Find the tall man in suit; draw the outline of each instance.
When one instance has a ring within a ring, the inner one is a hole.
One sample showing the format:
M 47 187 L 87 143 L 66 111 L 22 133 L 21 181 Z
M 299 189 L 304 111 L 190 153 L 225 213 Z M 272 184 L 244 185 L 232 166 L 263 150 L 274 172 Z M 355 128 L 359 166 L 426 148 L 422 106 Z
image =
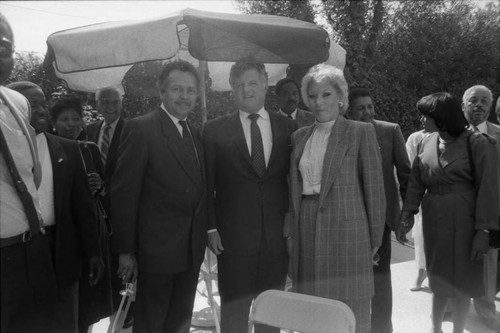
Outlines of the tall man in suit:
M 299 86 L 297 82 L 290 78 L 286 78 L 279 80 L 275 87 L 275 93 L 278 97 L 278 103 L 280 108 L 279 113 L 289 118 L 293 119 L 297 121 L 298 128 L 310 125 L 315 122 L 315 117 L 311 112 L 298 108 L 300 97 L 300 90 Z
M 382 244 L 377 252 L 380 258 L 378 264 L 373 266 L 374 276 L 375 294 L 372 299 L 371 333 L 392 333 L 392 289 L 390 263 L 391 257 L 391 231 L 395 231 L 400 211 L 400 199 L 404 200 L 411 168 L 410 162 L 406 150 L 405 141 L 399 125 L 384 121 L 374 120 L 375 109 L 369 90 L 361 88 L 353 88 L 349 93 L 349 104 L 348 117 L 353 120 L 372 123 L 375 129 L 382 158 L 382 165 L 386 203 L 386 209 L 385 226 Z M 396 169 L 397 180 L 394 171 Z
M 497 140 L 496 147 L 500 158 L 500 126 L 487 121 L 493 102 L 493 98 L 490 89 L 482 85 L 475 85 L 466 90 L 463 96 L 462 107 L 465 117 L 468 121 L 472 129 L 491 136 Z M 474 299 L 474 305 L 476 310 L 484 324 L 493 329 L 498 330 L 500 326 L 496 319 L 495 297 L 496 293 L 496 285 L 498 258 L 498 249 L 491 247 L 484 259 L 484 276 L 485 296 Z M 498 167 L 498 173 L 497 180 L 500 185 L 500 167 Z M 499 219 L 500 217 L 500 205 L 499 207 Z
M 104 170 L 103 179 L 103 188 L 100 193 L 103 205 L 108 215 L 107 219 L 109 224 L 111 220 L 110 211 L 110 189 L 111 179 L 115 170 L 116 164 L 118 157 L 118 148 L 120 144 L 121 133 L 125 121 L 122 116 L 122 97 L 121 92 L 115 87 L 111 86 L 99 89 L 96 93 L 97 110 L 104 119 L 88 125 L 87 130 L 88 140 L 96 143 L 100 149 L 102 162 Z M 119 292 L 124 289 L 122 279 L 113 274 L 111 280 L 114 311 L 117 311 L 122 297 Z M 110 256 L 110 266 L 112 272 L 116 272 L 118 268 L 118 256 L 112 253 Z M 129 327 L 133 321 L 133 304 L 129 309 L 123 328 Z
M 204 144 L 206 153 L 209 220 L 208 243 L 209 247 L 218 257 L 218 267 L 219 289 L 221 297 L 221 330 L 225 333 L 246 332 L 248 314 L 251 300 L 261 292 L 268 289 L 284 289 L 288 261 L 283 233 L 284 217 L 288 207 L 288 194 L 287 175 L 289 171 L 290 136 L 297 126 L 292 120 L 263 109 L 268 82 L 267 74 L 262 63 L 241 61 L 232 66 L 229 79 L 238 111 L 209 122 L 204 129 Z
M 91 191 L 87 180 L 87 176 L 82 163 L 78 145 L 75 141 L 69 140 L 46 133 L 49 125 L 49 114 L 46 104 L 45 95 L 39 86 L 30 82 L 23 81 L 9 84 L 8 87 L 19 92 L 27 98 L 31 107 L 31 119 L 30 123 L 35 130 L 37 145 L 42 171 L 42 181 L 38 189 L 40 200 L 42 216 L 46 230 L 52 230 L 48 234 L 50 238 L 57 281 L 57 297 L 54 314 L 54 332 L 77 332 L 78 316 L 78 282 L 82 272 L 81 268 L 82 262 L 91 266 L 90 284 L 95 284 L 102 275 L 104 264 L 100 254 L 98 230 Z
M 114 232 L 112 242 L 114 251 L 119 254 L 118 276 L 127 281 L 134 280 L 138 274 L 134 321 L 134 332 L 185 332 L 189 331 L 199 271 L 206 246 L 206 192 L 203 160 L 204 156 L 199 132 L 185 120 L 197 104 L 199 79 L 196 69 L 189 62 L 177 61 L 165 65 L 159 77 L 158 86 L 162 104 L 156 110 L 128 121 L 123 129 L 117 164 L 111 187 L 111 213 Z
M 101 152 L 104 169 L 104 182 L 103 203 L 107 212 L 109 212 L 110 199 L 109 196 L 109 188 L 112 176 L 114 172 L 116 165 L 118 150 L 120 143 L 121 132 L 125 121 L 121 116 L 122 112 L 122 96 L 120 91 L 115 87 L 106 87 L 96 91 L 97 110 L 104 119 L 93 123 L 87 126 L 88 139 L 97 144 Z

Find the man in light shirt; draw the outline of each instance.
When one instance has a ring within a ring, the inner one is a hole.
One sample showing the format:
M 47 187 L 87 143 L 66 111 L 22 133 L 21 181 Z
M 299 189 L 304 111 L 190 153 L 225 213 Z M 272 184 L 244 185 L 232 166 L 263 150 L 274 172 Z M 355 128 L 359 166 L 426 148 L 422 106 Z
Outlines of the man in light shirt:
M 90 283 L 95 284 L 102 275 L 104 264 L 100 255 L 98 231 L 92 196 L 85 171 L 82 164 L 78 145 L 76 141 L 66 139 L 46 133 L 50 122 L 44 94 L 41 88 L 33 83 L 24 81 L 9 84 L 8 87 L 19 92 L 27 98 L 31 107 L 31 119 L 30 123 L 35 130 L 38 150 L 42 171 L 42 180 L 38 190 L 45 230 L 54 230 L 50 235 L 51 246 L 53 250 L 54 265 L 57 281 L 57 299 L 55 304 L 54 327 L 55 332 L 77 332 L 78 314 L 78 284 L 81 274 L 81 264 L 90 265 Z
M 475 85 L 466 90 L 463 96 L 462 107 L 465 117 L 473 130 L 489 135 L 497 140 L 496 147 L 500 158 L 500 126 L 487 121 L 493 102 L 492 92 L 486 86 L 480 85 Z M 496 330 L 499 329 L 500 325 L 496 319 L 495 299 L 496 291 L 496 284 L 498 265 L 498 248 L 490 248 L 484 259 L 484 278 L 485 296 L 474 299 L 474 306 L 483 323 L 489 327 Z M 500 168 L 499 166 L 497 180 L 500 185 Z M 500 205 L 499 207 L 499 220 L 500 218 Z
M 11 73 L 14 63 L 14 37 L 12 29 L 5 16 L 0 13 L 0 133 L 2 145 L 0 152 L 0 211 L 1 281 L 0 286 L 1 312 L 1 332 L 51 332 L 51 321 L 55 299 L 56 283 L 48 241 L 41 216 L 40 205 L 37 189 L 41 181 L 41 168 L 39 163 L 34 129 L 29 125 L 30 107 L 28 101 L 20 94 L 4 86 Z
M 278 98 L 278 103 L 280 108 L 279 113 L 289 118 L 296 120 L 299 128 L 313 124 L 315 120 L 314 116 L 311 112 L 297 108 L 300 100 L 300 90 L 299 86 L 297 82 L 290 78 L 284 78 L 277 82 L 275 89 L 275 93 Z
M 284 289 L 288 261 L 284 236 L 284 216 L 288 208 L 288 191 L 287 176 L 289 172 L 289 161 L 291 149 L 290 140 L 291 133 L 296 129 L 296 123 L 292 120 L 264 109 L 264 103 L 269 80 L 263 64 L 252 61 L 241 61 L 232 66 L 229 79 L 238 111 L 214 120 L 206 124 L 204 131 L 204 143 L 206 155 L 208 205 L 209 215 L 208 246 L 217 255 L 219 287 L 221 298 L 221 332 L 226 333 L 246 332 L 248 314 L 252 299 L 266 289 Z M 259 327 L 256 332 L 263 332 Z

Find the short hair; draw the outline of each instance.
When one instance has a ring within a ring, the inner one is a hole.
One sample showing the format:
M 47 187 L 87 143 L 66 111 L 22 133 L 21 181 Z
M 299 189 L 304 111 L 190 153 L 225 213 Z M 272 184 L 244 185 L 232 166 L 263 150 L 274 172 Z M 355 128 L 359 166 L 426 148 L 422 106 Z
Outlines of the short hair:
M 295 85 L 296 86 L 298 91 L 300 92 L 300 87 L 298 83 L 294 80 L 290 78 L 283 78 L 276 83 L 275 89 L 275 93 L 276 95 L 280 95 L 281 91 L 285 85 L 290 83 Z
M 350 90 L 349 93 L 348 97 L 349 105 L 352 105 L 352 102 L 356 99 L 362 97 L 368 97 L 372 98 L 372 97 L 368 89 L 359 87 L 355 87 Z
M 83 109 L 82 104 L 79 99 L 73 96 L 67 95 L 69 96 L 63 96 L 49 109 L 52 122 L 53 121 L 56 121 L 62 112 L 69 109 L 75 110 L 82 119 L 83 121 Z
M 17 81 L 19 82 L 14 82 L 7 85 L 5 86 L 8 88 L 16 91 L 21 93 L 27 90 L 32 89 L 41 89 L 43 92 L 43 89 L 38 85 L 34 83 L 27 81 Z
M 160 90 L 163 84 L 167 79 L 169 75 L 172 71 L 177 70 L 182 72 L 186 72 L 190 73 L 194 76 L 197 83 L 197 87 L 199 90 L 200 82 L 200 78 L 196 69 L 192 64 L 186 61 L 182 60 L 176 60 L 166 64 L 163 68 L 158 79 L 157 85 Z
M 318 82 L 326 78 L 336 91 L 343 105 L 339 108 L 340 114 L 344 115 L 346 112 L 349 104 L 348 99 L 348 85 L 345 79 L 343 72 L 338 68 L 334 66 L 323 64 L 319 64 L 312 67 L 302 79 L 302 88 L 301 90 L 303 102 L 309 107 L 308 100 L 308 90 L 310 85 L 313 80 Z
M 434 119 L 435 122 L 438 129 L 447 133 L 454 137 L 458 137 L 467 127 L 468 123 L 463 113 L 459 99 L 447 92 L 439 92 L 422 97 L 417 103 L 416 107 L 419 112 L 425 116 Z
M 110 91 L 116 92 L 121 100 L 122 100 L 122 94 L 120 90 L 117 87 L 113 86 L 109 86 L 107 87 L 101 88 L 97 90 L 95 95 L 96 101 L 99 100 L 100 97 L 102 93 Z
M 474 90 L 479 89 L 477 90 L 482 90 L 486 92 L 490 101 L 490 108 L 493 101 L 493 97 L 492 93 L 490 89 L 483 85 L 474 85 L 466 90 L 463 95 L 462 100 L 463 103 L 466 104 L 468 100 L 469 96 Z
M 264 77 L 267 84 L 268 80 L 268 73 L 266 72 L 264 64 L 256 61 L 252 59 L 243 59 L 233 64 L 230 70 L 229 82 L 231 87 L 233 87 L 235 81 L 245 72 L 252 69 L 256 70 L 259 73 L 260 77 Z
M 0 13 L 0 23 L 4 23 L 7 27 L 9 32 L 12 39 L 12 42 L 14 42 L 14 34 L 11 26 L 9 22 L 4 14 Z

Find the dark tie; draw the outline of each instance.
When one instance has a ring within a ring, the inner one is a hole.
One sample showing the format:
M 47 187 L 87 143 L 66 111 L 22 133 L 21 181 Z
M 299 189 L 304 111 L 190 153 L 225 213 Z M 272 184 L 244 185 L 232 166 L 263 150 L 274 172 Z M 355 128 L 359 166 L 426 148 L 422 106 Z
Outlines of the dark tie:
M 110 139 L 110 130 L 111 126 L 110 125 L 106 125 L 103 130 L 103 133 L 101 145 L 100 149 L 102 162 L 103 166 L 105 166 L 109 149 Z
M 289 114 L 286 116 L 290 119 L 294 119 L 293 118 L 291 114 Z
M 252 114 L 247 117 L 251 120 L 251 157 L 252 165 L 254 169 L 261 178 L 264 174 L 266 169 L 264 153 L 262 138 L 260 129 L 257 123 L 257 119 L 259 118 L 259 114 Z
M 480 132 L 480 131 L 475 125 L 471 125 L 471 129 L 475 132 Z
M 184 120 L 180 120 L 179 123 L 181 125 L 182 129 L 182 137 L 186 147 L 188 153 L 193 160 L 196 160 L 196 162 L 199 166 L 199 163 L 196 152 L 194 144 L 186 121 Z

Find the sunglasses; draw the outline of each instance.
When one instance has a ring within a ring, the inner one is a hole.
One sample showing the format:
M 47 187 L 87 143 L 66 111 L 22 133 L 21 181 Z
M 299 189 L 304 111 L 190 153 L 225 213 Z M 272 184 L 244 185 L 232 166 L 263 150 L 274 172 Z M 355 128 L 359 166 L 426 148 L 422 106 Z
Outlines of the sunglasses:
M 3 58 L 7 57 L 11 57 L 14 53 L 15 50 L 14 43 L 10 40 L 4 37 L 3 36 L 0 40 L 0 57 L 4 57 Z

